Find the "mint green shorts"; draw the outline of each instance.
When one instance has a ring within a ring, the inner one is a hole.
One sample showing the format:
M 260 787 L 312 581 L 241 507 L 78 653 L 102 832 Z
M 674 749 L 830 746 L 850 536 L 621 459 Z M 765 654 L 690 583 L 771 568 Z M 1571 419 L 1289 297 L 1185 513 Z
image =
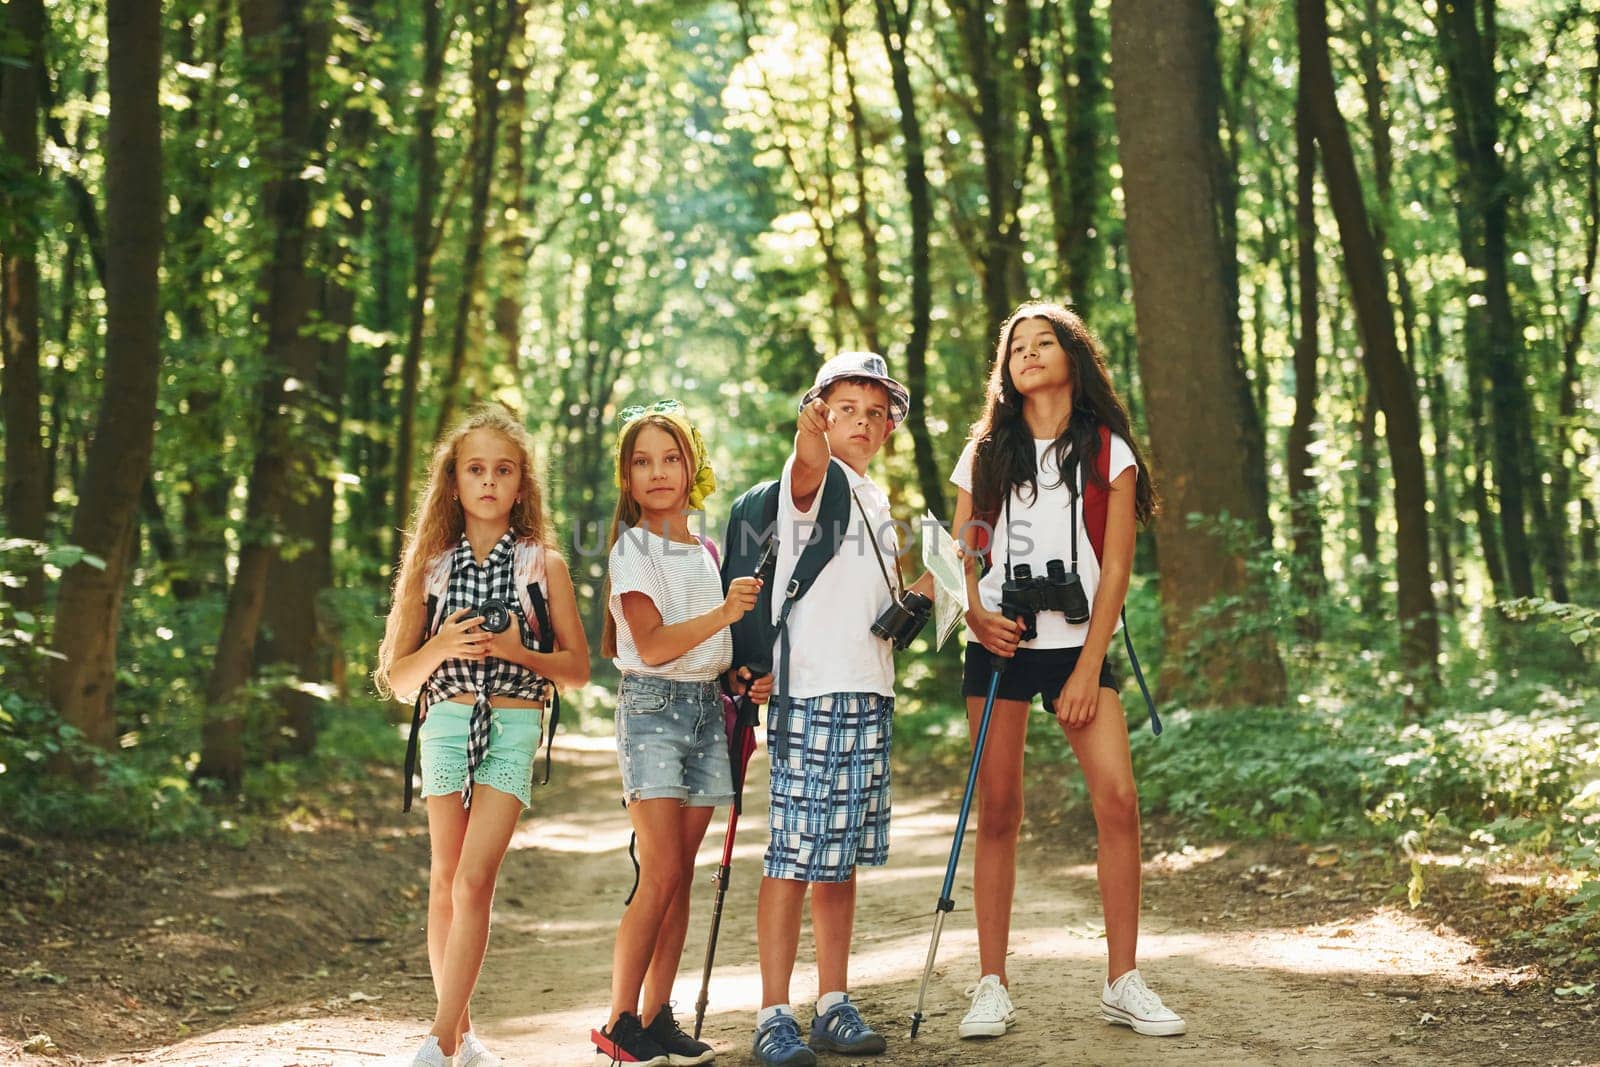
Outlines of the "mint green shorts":
M 475 776 L 476 785 L 486 785 L 518 798 L 525 807 L 531 804 L 533 766 L 541 737 L 543 708 L 494 708 L 491 712 L 489 746 Z M 472 705 L 445 700 L 430 707 L 419 731 L 422 797 L 463 792 L 467 779 L 467 744 Z

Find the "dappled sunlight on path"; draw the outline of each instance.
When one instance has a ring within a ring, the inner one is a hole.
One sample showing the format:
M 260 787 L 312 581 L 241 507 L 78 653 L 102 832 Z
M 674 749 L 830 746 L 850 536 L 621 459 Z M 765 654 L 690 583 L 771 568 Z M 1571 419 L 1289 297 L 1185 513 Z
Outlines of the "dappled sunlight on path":
M 1443 988 L 1492 980 L 1467 941 L 1394 907 L 1343 906 L 1315 925 L 1219 924 L 1181 908 L 1183 879 L 1200 866 L 1223 861 L 1224 848 L 1154 856 L 1146 876 L 1169 889 L 1162 909 L 1147 901 L 1140 944 L 1141 968 L 1150 982 L 1189 1022 L 1188 1036 L 1148 1039 L 1100 1021 L 1096 1006 L 1106 958 L 1092 850 L 1056 831 L 1039 831 L 1022 842 L 1009 972 L 1021 1022 L 1000 1042 L 959 1042 L 954 1029 L 967 1004 L 962 990 L 978 978 L 971 906 L 972 837 L 967 840 L 920 1036 L 910 1042 L 908 1031 L 959 797 L 902 791 L 896 797 L 890 866 L 860 874 L 856 943 L 851 965 L 854 998 L 891 1043 L 880 1064 L 1135 1063 L 1423 1062 L 1437 1057 L 1396 1038 L 1418 1022 L 1419 1010 L 1390 983 L 1419 978 Z M 589 1063 L 588 1031 L 607 1014 L 612 938 L 632 879 L 626 815 L 618 803 L 614 753 L 591 740 L 558 749 L 562 766 L 516 834 L 499 883 L 494 937 L 474 1005 L 478 1030 L 509 1064 Z M 421 927 L 394 950 L 407 973 L 384 982 L 380 1000 L 309 1006 L 300 1020 L 231 1029 L 116 1063 L 299 1065 L 399 1062 L 424 1032 L 431 1001 Z M 719 1048 L 719 1064 L 749 1064 L 749 1038 L 761 992 L 753 927 L 765 830 L 767 765 L 762 753 L 753 761 L 704 1035 Z M 680 1021 L 692 1025 L 726 810 L 716 814 L 702 852 L 688 946 L 674 994 Z M 817 993 L 808 922 L 792 989 L 802 1016 Z

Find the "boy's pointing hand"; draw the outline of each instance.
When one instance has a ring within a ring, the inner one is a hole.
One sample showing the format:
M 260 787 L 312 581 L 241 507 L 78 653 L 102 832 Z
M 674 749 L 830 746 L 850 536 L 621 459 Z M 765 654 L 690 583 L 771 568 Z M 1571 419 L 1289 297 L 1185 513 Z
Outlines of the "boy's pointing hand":
M 825 400 L 819 397 L 806 406 L 801 412 L 798 421 L 798 429 L 800 433 L 824 436 L 833 423 L 835 416 Z

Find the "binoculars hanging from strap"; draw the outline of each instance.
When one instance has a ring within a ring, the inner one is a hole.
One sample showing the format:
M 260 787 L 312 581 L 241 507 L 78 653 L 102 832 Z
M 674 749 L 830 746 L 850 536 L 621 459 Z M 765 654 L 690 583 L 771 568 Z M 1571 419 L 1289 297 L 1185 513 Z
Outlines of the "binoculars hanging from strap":
M 1039 612 L 1058 611 L 1073 625 L 1088 622 L 1090 614 L 1088 601 L 1079 575 L 1075 570 L 1068 572 L 1062 559 L 1051 559 L 1046 563 L 1047 573 L 1041 576 L 1033 576 L 1030 565 L 1021 563 L 1012 566 L 1011 575 L 1002 585 L 1001 610 L 1008 618 L 1022 619 L 1026 625 L 1022 640 L 1030 640 L 1037 635 L 1035 617 Z

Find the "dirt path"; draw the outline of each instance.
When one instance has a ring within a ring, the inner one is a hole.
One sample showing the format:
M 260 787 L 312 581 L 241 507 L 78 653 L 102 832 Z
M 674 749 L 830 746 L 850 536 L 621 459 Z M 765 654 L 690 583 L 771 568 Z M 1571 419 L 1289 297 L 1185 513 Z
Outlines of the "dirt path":
M 861 877 L 852 983 L 863 1011 L 891 1040 L 881 1064 L 1098 1063 L 1259 1063 L 1592 1062 L 1600 1055 L 1593 1013 L 1533 992 L 1527 975 L 1481 964 L 1470 942 L 1404 908 L 1376 903 L 1381 887 L 1352 884 L 1350 874 L 1321 869 L 1296 850 L 1150 848 L 1140 965 L 1153 986 L 1190 1021 L 1187 1037 L 1148 1039 L 1099 1021 L 1095 1008 L 1105 959 L 1088 825 L 1041 818 L 1023 843 L 1010 972 L 1022 1023 L 1000 1042 L 959 1042 L 954 1035 L 977 958 L 971 922 L 970 839 L 928 1000 L 929 1016 L 914 1044 L 906 1037 L 959 796 L 902 786 L 895 799 L 891 864 Z M 587 1064 L 593 1054 L 585 1036 L 605 1012 L 615 924 L 631 879 L 626 818 L 617 803 L 615 758 L 606 742 L 567 737 L 554 785 L 540 794 L 508 853 L 497 899 L 494 935 L 475 1005 L 480 1031 L 509 1064 Z M 251 1019 L 167 1047 L 86 1063 L 263 1066 L 397 1063 L 420 1040 L 432 1001 L 421 929 L 413 922 L 346 988 L 311 1001 L 255 1011 Z M 765 821 L 765 764 L 756 756 L 705 1028 L 724 1065 L 746 1063 L 759 986 L 754 938 L 754 902 Z M 702 854 L 700 887 L 676 997 L 681 1019 L 693 1017 L 723 819 L 719 813 Z M 800 1003 L 816 994 L 806 929 L 794 993 Z

